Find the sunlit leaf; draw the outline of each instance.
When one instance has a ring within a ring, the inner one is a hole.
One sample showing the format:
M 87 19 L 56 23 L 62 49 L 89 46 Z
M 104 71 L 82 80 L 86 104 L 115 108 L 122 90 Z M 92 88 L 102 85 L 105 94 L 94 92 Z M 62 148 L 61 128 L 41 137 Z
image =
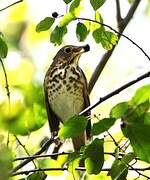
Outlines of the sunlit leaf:
M 52 159 L 48 158 L 50 159 L 44 159 L 40 161 L 39 160 L 39 164 L 40 168 L 61 168 L 61 166 L 57 160 Z M 46 175 L 55 176 L 59 176 L 63 174 L 63 171 L 59 170 L 58 171 L 54 170 L 50 170 L 48 171 L 44 171 Z
M 107 0 L 90 0 L 90 2 L 92 6 L 95 11 L 101 7 L 105 2 Z
M 72 173 L 75 173 L 75 168 L 79 166 L 79 163 L 82 158 L 82 155 L 81 157 L 80 153 L 75 152 L 71 154 L 70 154 L 68 158 L 68 163 L 69 163 L 68 167 L 68 171 Z
M 98 23 L 93 22 L 92 25 L 92 30 L 93 32 L 97 29 L 101 28 L 101 31 L 104 31 L 106 29 L 100 24 L 99 23 L 103 23 L 103 19 L 101 15 L 97 10 L 95 13 L 94 19 L 96 20 L 94 21 L 100 22 Z
M 142 124 L 139 125 L 138 123 L 134 123 L 132 124 L 126 124 L 125 127 L 122 128 L 124 134 L 129 138 L 131 145 L 132 146 L 135 153 L 140 159 L 149 163 L 150 163 L 150 142 L 149 144 L 150 136 L 150 126 Z
M 76 30 L 76 34 L 79 41 L 84 41 L 86 38 L 89 32 L 88 31 L 85 25 L 84 24 L 79 22 L 77 25 Z
M 110 113 L 110 117 L 118 119 L 123 117 L 127 112 L 129 107 L 128 102 L 122 102 L 116 105 L 112 108 Z
M 9 174 L 8 174 L 10 170 L 12 167 L 12 154 L 11 152 L 6 145 L 1 143 L 0 146 L 0 180 L 8 180 L 9 178 Z
M 44 20 L 40 21 L 41 22 L 37 24 L 36 28 L 36 32 L 46 31 L 46 30 L 50 29 L 50 28 L 53 24 L 55 20 L 55 18 L 48 17 L 47 16 Z
M 6 43 L 5 42 L 1 36 L 0 38 L 0 58 L 6 58 L 8 52 L 8 48 Z
M 150 108 L 150 104 L 149 99 L 148 101 L 144 101 L 146 102 L 140 104 L 136 106 L 131 106 L 128 111 L 126 115 L 126 121 L 134 123 L 142 123 L 143 125 L 144 121 L 144 115 Z
M 109 50 L 110 50 L 114 47 L 113 46 L 117 44 L 118 39 L 117 35 L 114 34 L 114 33 L 107 31 L 103 31 L 100 42 L 101 42 L 102 45 L 104 49 Z
M 70 12 L 74 12 L 76 8 L 78 8 L 80 4 L 80 2 L 83 0 L 74 0 L 70 6 L 69 12 L 70 10 Z
M 86 118 L 87 117 L 81 116 L 73 116 L 73 117 L 69 119 L 66 121 L 65 122 L 63 126 L 59 131 L 58 136 L 61 138 L 70 138 L 75 137 L 79 135 L 83 132 L 84 132 L 84 131 L 86 127 L 88 122 Z
M 55 28 L 51 33 L 50 37 L 50 41 L 56 45 L 60 45 L 62 43 L 64 35 L 67 33 L 67 27 L 66 26 L 60 27 L 56 26 Z
M 62 19 L 59 23 L 58 26 L 59 28 L 64 26 L 68 25 L 71 21 L 76 19 L 75 15 L 71 12 L 70 12 L 66 14 L 65 14 Z
M 89 174 L 99 174 L 103 166 L 104 160 L 104 156 L 103 143 L 104 143 L 103 139 L 98 139 L 97 137 L 94 141 L 85 148 L 83 156 L 85 157 L 85 166 L 88 173 Z
M 150 100 L 150 84 L 149 84 L 147 85 L 146 85 L 138 89 L 132 99 L 131 102 L 132 103 L 137 105 L 142 103 L 148 100 Z
M 116 119 L 114 118 L 105 118 L 103 119 L 98 122 L 93 124 L 92 130 L 92 134 L 94 135 L 98 135 L 106 131 L 112 126 L 113 126 L 114 122 L 115 124 Z

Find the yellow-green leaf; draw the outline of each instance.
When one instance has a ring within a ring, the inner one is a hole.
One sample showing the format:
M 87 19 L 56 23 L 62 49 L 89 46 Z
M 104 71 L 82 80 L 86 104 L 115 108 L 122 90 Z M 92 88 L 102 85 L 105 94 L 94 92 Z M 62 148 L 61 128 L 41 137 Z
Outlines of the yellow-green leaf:
M 53 24 L 55 20 L 55 18 L 47 17 L 46 18 L 38 23 L 36 27 L 36 32 L 46 31 L 46 30 L 50 29 L 50 28 Z
M 71 21 L 76 19 L 75 15 L 71 12 L 70 12 L 66 14 L 65 14 L 62 19 L 58 24 L 58 27 L 62 27 L 68 25 Z

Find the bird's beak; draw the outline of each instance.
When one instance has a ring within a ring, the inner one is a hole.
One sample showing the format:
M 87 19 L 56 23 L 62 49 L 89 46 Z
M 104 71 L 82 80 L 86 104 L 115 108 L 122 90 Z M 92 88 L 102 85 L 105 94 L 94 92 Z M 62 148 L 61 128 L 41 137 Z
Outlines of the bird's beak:
M 74 53 L 77 54 L 81 54 L 85 52 L 88 52 L 90 50 L 90 46 L 88 44 L 84 46 L 81 46 L 74 48 Z
M 86 52 L 90 50 L 90 46 L 87 44 L 88 45 L 75 47 L 73 49 L 73 59 L 72 57 L 70 63 L 73 63 L 78 64 L 79 59 L 82 53 Z

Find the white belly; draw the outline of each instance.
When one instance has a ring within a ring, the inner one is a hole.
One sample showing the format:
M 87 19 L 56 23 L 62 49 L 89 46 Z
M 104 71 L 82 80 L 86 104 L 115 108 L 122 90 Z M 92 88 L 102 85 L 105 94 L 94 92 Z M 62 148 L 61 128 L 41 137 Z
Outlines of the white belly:
M 83 83 L 78 84 L 78 86 L 74 86 L 75 81 L 74 80 L 70 81 L 68 77 L 72 77 L 79 80 L 79 78 L 68 69 L 66 74 L 68 81 L 66 81 L 64 85 L 63 80 L 59 80 L 59 78 L 56 78 L 60 81 L 58 82 L 60 83 L 56 82 L 55 85 L 52 90 L 48 92 L 48 94 L 50 106 L 54 112 L 62 121 L 66 121 L 67 120 L 71 117 L 77 114 L 81 111 L 82 111 L 84 106 L 83 89 Z M 64 73 L 65 73 L 63 69 L 58 71 L 62 72 L 61 73 L 61 77 L 63 77 Z M 82 77 L 79 77 L 81 78 L 80 80 L 82 80 Z

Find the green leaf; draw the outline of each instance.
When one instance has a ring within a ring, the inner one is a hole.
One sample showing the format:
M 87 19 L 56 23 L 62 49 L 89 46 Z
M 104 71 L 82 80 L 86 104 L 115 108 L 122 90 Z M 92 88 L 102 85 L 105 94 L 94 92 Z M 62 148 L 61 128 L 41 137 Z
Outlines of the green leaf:
M 50 37 L 50 41 L 56 45 L 60 45 L 62 43 L 64 36 L 67 32 L 67 27 L 66 26 L 60 27 L 56 26 L 55 28 L 51 33 Z
M 134 159 L 136 158 L 135 154 L 132 152 L 127 153 L 129 154 L 124 155 L 122 159 L 121 160 L 122 164 L 128 165 L 127 164 L 129 163 Z
M 5 42 L 1 36 L 0 38 L 0 58 L 6 58 L 8 52 L 8 48 L 6 43 Z
M 100 27 L 100 28 L 97 29 L 93 31 L 92 35 L 96 43 L 100 43 L 101 41 L 101 37 L 104 30 L 104 29 Z
M 58 26 L 59 28 L 65 26 L 67 26 L 71 21 L 76 19 L 75 15 L 71 12 L 70 12 L 66 14 L 65 14 L 62 19 L 59 23 Z
M 142 103 L 148 100 L 150 100 L 150 84 L 146 85 L 138 89 L 133 97 L 131 101 L 132 104 L 136 104 L 137 105 Z
M 113 46 L 117 44 L 118 40 L 118 36 L 111 32 L 107 31 L 103 31 L 101 38 L 101 41 L 100 41 L 104 49 L 109 50 L 110 50 L 114 47 Z
M 127 113 L 128 109 L 128 102 L 122 102 L 116 105 L 112 108 L 110 113 L 110 117 L 118 119 L 121 118 Z
M 69 154 L 68 159 L 68 163 L 69 163 L 68 167 L 68 171 L 74 174 L 75 172 L 75 168 L 79 166 L 80 160 L 82 159 L 82 155 L 81 157 L 80 153 L 75 152 L 71 154 Z
M 140 125 L 135 123 L 131 124 L 129 124 L 122 128 L 124 134 L 129 138 L 131 145 L 132 146 L 135 153 L 140 159 L 149 163 L 150 163 L 150 126 L 141 124 Z
M 93 32 L 97 29 L 101 28 L 101 31 L 105 31 L 105 29 L 101 24 L 93 22 L 92 25 L 92 30 Z M 95 20 L 96 21 L 102 23 L 103 23 L 103 19 L 101 15 L 97 10 L 95 13 L 95 18 L 94 16 Z
M 70 138 L 75 137 L 79 135 L 83 132 L 84 132 L 85 129 L 87 125 L 88 121 L 86 117 L 82 116 L 74 116 L 72 117 L 66 121 L 65 121 L 64 125 L 59 131 L 58 136 L 61 138 Z
M 47 175 L 43 172 L 37 172 L 39 173 L 34 173 L 28 176 L 27 179 L 28 180 L 40 180 L 45 178 L 46 176 Z
M 79 22 L 77 25 L 76 30 L 76 35 L 78 39 L 80 42 L 85 40 L 89 32 L 88 31 L 85 25 L 84 24 Z
M 105 2 L 107 0 L 90 0 L 90 2 L 92 6 L 95 11 L 101 7 Z
M 11 170 L 12 166 L 12 154 L 10 150 L 8 149 L 6 145 L 1 143 L 0 146 L 0 180 L 8 180 L 9 178 L 9 171 Z
M 70 7 L 69 11 L 74 13 L 75 12 L 75 8 L 76 9 L 79 7 L 81 0 L 74 0 L 70 6 Z
M 88 173 L 89 174 L 99 174 L 103 166 L 104 160 L 104 154 L 103 143 L 104 143 L 103 139 L 98 139 L 97 137 L 94 141 L 85 148 L 83 156 L 85 157 L 85 166 Z
M 128 168 L 127 165 L 126 165 L 119 160 L 117 159 L 116 158 L 112 165 L 111 169 L 108 174 L 109 175 L 111 176 L 112 180 L 119 180 L 120 178 L 120 180 L 124 179 L 125 180 L 128 172 Z
M 145 125 L 149 125 L 150 127 L 150 112 L 148 112 L 144 114 L 143 117 L 144 123 Z
M 149 99 L 148 101 L 144 101 L 146 102 L 140 104 L 136 106 L 131 106 L 128 111 L 125 118 L 126 118 L 126 121 L 134 123 L 142 123 L 143 125 L 144 121 L 144 115 L 150 108 L 150 104 Z
M 94 135 L 98 135 L 106 131 L 115 123 L 116 119 L 114 118 L 105 118 L 103 119 L 98 122 L 93 124 L 92 133 Z
M 73 0 L 62 0 L 67 4 L 68 4 Z
M 47 16 L 44 20 L 40 21 L 41 22 L 37 24 L 36 28 L 36 32 L 46 31 L 46 30 L 50 29 L 50 28 L 53 24 L 55 20 L 55 18 L 48 17 Z

